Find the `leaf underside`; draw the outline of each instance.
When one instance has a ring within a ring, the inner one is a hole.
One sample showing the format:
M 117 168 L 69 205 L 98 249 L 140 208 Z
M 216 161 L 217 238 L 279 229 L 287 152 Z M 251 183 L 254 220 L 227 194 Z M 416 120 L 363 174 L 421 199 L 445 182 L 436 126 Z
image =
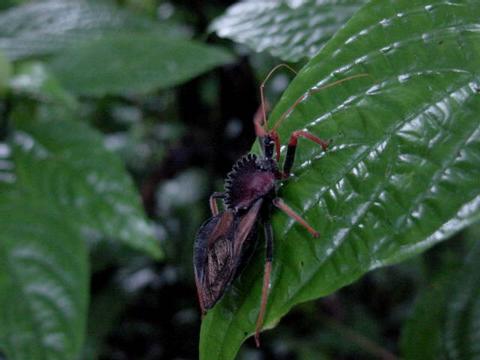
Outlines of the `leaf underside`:
M 296 304 L 327 295 L 359 278 L 367 271 L 404 260 L 427 249 L 480 218 L 480 190 L 478 186 L 480 153 L 480 131 L 478 117 L 480 110 L 480 80 L 477 73 L 480 66 L 479 2 L 475 1 L 405 1 L 372 1 L 359 11 L 305 67 L 294 80 L 270 116 L 272 125 L 301 95 L 307 96 L 289 115 L 278 131 L 284 141 L 294 129 L 305 129 L 332 142 L 328 152 L 306 141 L 299 142 L 293 178 L 280 189 L 281 197 L 304 216 L 321 234 L 320 239 L 312 239 L 305 230 L 278 212 L 274 214 L 275 246 L 271 289 L 264 328 L 271 328 Z M 221 302 L 208 313 L 202 324 L 200 349 L 201 359 L 232 359 L 245 339 L 253 333 L 259 306 L 264 258 L 258 251 L 247 269 Z M 312 93 L 308 91 L 361 72 L 369 75 Z

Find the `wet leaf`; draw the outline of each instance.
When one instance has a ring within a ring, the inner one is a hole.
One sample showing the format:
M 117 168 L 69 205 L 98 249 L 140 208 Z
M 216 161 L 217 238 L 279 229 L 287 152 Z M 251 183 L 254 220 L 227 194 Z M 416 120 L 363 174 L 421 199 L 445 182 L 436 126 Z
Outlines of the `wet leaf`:
M 93 95 L 135 93 L 142 93 L 179 84 L 219 65 L 224 64 L 233 60 L 232 56 L 223 49 L 187 40 L 161 38 L 158 34 L 148 33 L 127 33 L 106 36 L 70 49 L 56 58 L 51 64 L 52 69 L 64 85 L 69 89 L 77 93 L 85 95 Z
M 45 117 L 32 118 L 25 114 L 17 114 L 13 121 L 17 131 L 13 137 L 15 166 L 17 179 L 15 185 L 25 189 L 28 194 L 61 210 L 67 217 L 71 217 L 80 226 L 82 231 L 98 233 L 113 239 L 117 239 L 156 258 L 161 256 L 151 225 L 147 222 L 141 209 L 139 198 L 121 162 L 114 154 L 107 150 L 99 134 L 83 123 L 69 119 L 58 119 L 50 113 Z
M 74 359 L 82 346 L 84 335 L 88 296 L 88 271 L 86 247 L 78 231 L 74 229 L 61 213 L 56 212 L 52 207 L 32 201 L 18 201 L 26 196 L 20 192 L 7 193 L 2 192 L 0 196 L 0 346 L 9 360 L 22 359 Z
M 331 37 L 366 1 L 362 0 L 332 0 L 322 1 L 308 0 L 304 1 L 272 0 L 258 2 L 253 0 L 240 2 L 230 7 L 225 14 L 216 19 L 211 26 L 211 30 L 216 32 L 220 36 L 245 44 L 257 52 L 266 51 L 286 61 L 297 61 L 314 56 Z
M 67 117 L 59 119 L 47 111 L 43 115 L 33 116 L 28 110 L 16 108 L 11 120 L 12 131 L 8 143 L 0 143 L 0 347 L 10 359 L 73 359 L 77 357 L 83 342 L 87 312 L 89 267 L 85 243 L 101 236 L 120 241 L 153 257 L 162 255 L 151 226 L 145 218 L 132 183 L 118 158 L 106 150 L 100 135 L 86 125 Z
M 30 57 L 52 54 L 61 51 L 82 41 L 91 40 L 107 33 L 122 31 L 158 30 L 165 36 L 186 36 L 185 32 L 180 29 L 174 24 L 158 24 L 146 18 L 126 12 L 104 2 L 97 2 L 81 0 L 77 1 L 48 0 L 46 1 L 38 1 L 15 7 L 0 13 L 0 47 L 11 60 L 18 60 Z
M 301 227 L 279 212 L 274 213 L 275 245 L 271 290 L 264 328 L 271 328 L 296 304 L 321 297 L 351 283 L 370 270 L 409 258 L 442 241 L 480 218 L 480 167 L 480 132 L 478 118 L 480 103 L 478 69 L 480 65 L 479 3 L 473 0 L 441 2 L 402 0 L 393 4 L 389 1 L 373 1 L 360 10 L 305 67 L 291 84 L 269 118 L 272 125 L 300 96 L 306 96 L 279 127 L 280 136 L 285 142 L 292 130 L 304 128 L 321 137 L 333 140 L 326 154 L 317 146 L 305 140 L 300 141 L 292 179 L 280 189 L 280 196 L 303 215 L 322 235 L 315 240 Z M 259 307 L 264 255 L 260 251 L 227 295 L 204 319 L 201 332 L 200 352 L 203 359 L 233 359 L 243 340 L 253 333 Z M 318 91 L 311 90 L 361 72 L 369 75 Z

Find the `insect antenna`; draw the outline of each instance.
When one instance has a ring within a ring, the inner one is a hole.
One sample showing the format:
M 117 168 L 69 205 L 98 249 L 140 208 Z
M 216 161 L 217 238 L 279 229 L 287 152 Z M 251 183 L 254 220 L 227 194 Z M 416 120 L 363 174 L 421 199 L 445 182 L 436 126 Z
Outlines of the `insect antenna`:
M 270 78 L 273 74 L 274 72 L 283 67 L 286 68 L 292 72 L 296 75 L 298 73 L 293 68 L 288 65 L 284 63 L 276 65 L 273 69 L 271 69 L 270 71 L 267 75 L 263 81 L 260 86 L 261 108 L 262 109 L 263 121 L 262 126 L 263 124 L 264 129 L 266 128 L 267 120 L 266 111 L 267 113 L 267 103 L 265 99 L 264 90 L 264 89 L 266 83 Z
M 313 89 L 309 89 L 306 93 L 302 95 L 283 113 L 279 119 L 275 124 L 272 129 L 274 132 L 278 127 L 287 117 L 295 108 L 298 105 L 306 98 L 311 95 L 320 91 L 337 85 L 344 82 L 354 79 L 364 77 L 369 77 L 370 75 L 366 73 L 363 73 L 350 76 L 322 86 L 318 88 Z

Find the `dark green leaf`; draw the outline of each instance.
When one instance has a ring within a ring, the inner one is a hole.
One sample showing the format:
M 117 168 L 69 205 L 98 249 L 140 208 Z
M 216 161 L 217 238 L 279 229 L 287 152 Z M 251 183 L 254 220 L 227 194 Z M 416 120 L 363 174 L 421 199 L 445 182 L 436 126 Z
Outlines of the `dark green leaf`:
M 316 54 L 326 42 L 366 1 L 362 0 L 337 0 L 317 1 L 313 0 L 299 1 L 278 0 L 256 1 L 251 0 L 237 3 L 229 8 L 227 12 L 212 23 L 211 29 L 219 35 L 247 45 L 256 51 L 269 51 L 272 55 L 287 61 L 298 61 L 305 58 L 309 58 Z
M 76 99 L 63 88 L 51 73 L 48 72 L 42 62 L 26 62 L 17 66 L 16 72 L 10 82 L 10 87 L 15 94 L 27 95 L 35 99 L 46 102 L 51 102 L 64 105 L 72 110 L 78 105 Z
M 430 287 L 424 290 L 416 304 L 414 312 L 406 324 L 402 337 L 402 357 L 409 360 L 420 359 L 475 359 L 479 357 L 480 351 L 478 347 L 480 340 L 480 333 L 477 325 L 480 320 L 477 309 L 480 303 L 480 276 L 477 270 L 480 259 L 480 243 L 476 241 L 465 259 L 461 269 L 446 269 L 443 263 L 441 270 L 445 274 Z
M 101 136 L 84 124 L 65 117 L 61 120 L 55 118 L 51 112 L 35 117 L 29 112 L 16 111 L 12 117 L 11 145 L 2 143 L 0 147 L 0 336 L 0 347 L 10 359 L 73 359 L 78 355 L 83 341 L 87 308 L 88 286 L 88 269 L 85 239 L 91 239 L 98 235 L 121 241 L 154 257 L 159 257 L 161 253 L 150 226 L 145 219 L 131 181 L 117 158 L 104 148 Z
M 39 56 L 58 52 L 78 43 L 83 40 L 90 40 L 98 37 L 105 33 L 129 30 L 146 30 L 151 29 L 160 30 L 163 36 L 184 36 L 185 32 L 179 30 L 177 26 L 172 24 L 159 25 L 150 20 L 122 11 L 111 5 L 101 2 L 88 1 L 84 0 L 72 1 L 47 0 L 27 3 L 0 13 L 0 47 L 10 59 L 16 60 L 28 57 Z
M 7 87 L 8 82 L 12 72 L 11 65 L 1 51 L 0 52 L 0 95 L 4 92 Z
M 478 118 L 480 103 L 478 70 L 480 66 L 479 1 L 432 2 L 425 0 L 385 1 L 371 2 L 358 12 L 306 66 L 292 83 L 271 115 L 272 124 L 301 96 L 305 97 L 278 129 L 284 142 L 294 129 L 304 128 L 333 142 L 326 154 L 317 145 L 301 140 L 294 170 L 296 176 L 280 189 L 280 195 L 321 233 L 320 239 L 312 239 L 306 231 L 283 214 L 276 212 L 273 218 L 276 242 L 271 290 L 264 328 L 271 328 L 296 304 L 326 295 L 352 282 L 369 270 L 404 260 L 442 241 L 480 218 L 480 167 L 480 132 Z M 258 254 L 224 299 L 207 315 L 202 324 L 200 350 L 202 359 L 232 359 L 244 339 L 253 333 L 258 312 L 263 269 L 263 254 Z M 318 91 L 321 86 L 360 73 L 370 75 Z
M 442 347 L 442 329 L 444 321 L 445 309 L 447 298 L 451 290 L 452 278 L 438 280 L 431 286 L 423 290 L 416 302 L 414 311 L 407 321 L 403 330 L 401 340 L 402 358 L 410 360 L 439 360 L 444 358 L 441 351 Z
M 443 329 L 443 336 L 442 340 L 445 357 L 452 360 L 463 359 L 478 359 L 480 356 L 480 330 L 478 325 L 480 321 L 480 273 L 478 270 L 478 265 L 480 261 L 480 242 L 477 241 L 466 261 L 465 266 L 455 279 L 455 285 L 447 289 L 448 297 L 446 311 L 446 318 Z
M 120 160 L 112 153 L 106 149 L 99 134 L 85 124 L 68 119 L 57 119 L 48 114 L 46 118 L 33 119 L 27 116 L 17 115 L 14 122 L 17 131 L 15 135 L 15 150 L 14 154 L 17 180 L 16 185 L 26 189 L 30 195 L 61 210 L 65 216 L 70 217 L 85 231 L 93 231 L 114 239 L 118 239 L 133 247 L 143 251 L 155 257 L 160 257 L 161 253 L 154 238 L 151 226 L 145 220 L 136 191 Z
M 2 193 L 0 197 L 0 347 L 6 354 L 9 360 L 38 359 L 74 359 L 82 346 L 85 328 L 85 315 L 87 310 L 88 292 L 87 251 L 84 243 L 78 233 L 64 217 L 50 206 L 29 201 L 20 191 L 7 194 Z
M 181 83 L 219 65 L 232 61 L 231 55 L 224 50 L 187 40 L 168 39 L 152 33 L 126 33 L 106 36 L 70 49 L 56 58 L 51 64 L 53 71 L 67 88 L 80 94 L 89 95 L 117 94 L 147 92 L 160 88 L 167 88 Z

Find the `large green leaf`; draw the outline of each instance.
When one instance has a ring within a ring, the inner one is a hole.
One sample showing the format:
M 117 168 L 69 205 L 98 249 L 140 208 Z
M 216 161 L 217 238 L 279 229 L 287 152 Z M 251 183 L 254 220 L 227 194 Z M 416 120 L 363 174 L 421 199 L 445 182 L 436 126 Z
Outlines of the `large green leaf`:
M 160 257 L 161 253 L 154 237 L 151 225 L 146 221 L 135 189 L 121 162 L 114 154 L 107 150 L 100 135 L 95 131 L 83 123 L 69 119 L 58 119 L 51 113 L 34 118 L 26 114 L 17 113 L 14 117 L 14 124 L 16 131 L 14 137 L 14 156 L 16 168 L 16 185 L 24 189 L 30 195 L 61 210 L 65 217 L 75 219 L 76 224 L 81 226 L 83 231 L 96 232 L 110 238 L 120 240 L 155 257 Z
M 159 257 L 161 253 L 151 227 L 142 213 L 137 194 L 120 161 L 104 147 L 101 136 L 84 124 L 67 117 L 58 120 L 50 110 L 36 117 L 28 111 L 16 111 L 11 120 L 11 134 L 9 143 L 0 143 L 0 347 L 10 359 L 74 359 L 78 354 L 83 342 L 87 312 L 88 284 L 88 267 L 85 240 L 95 239 L 99 236 L 121 241 L 154 257 Z
M 88 272 L 86 247 L 79 234 L 64 217 L 50 206 L 32 201 L 19 191 L 6 195 L 2 193 L 0 197 L 0 347 L 6 354 L 9 360 L 38 359 L 74 359 L 83 345 L 88 295 Z
M 237 3 L 229 8 L 226 13 L 215 20 L 211 26 L 211 30 L 216 32 L 221 37 L 225 37 L 247 45 L 256 51 L 266 51 L 286 61 L 298 61 L 302 59 L 311 57 L 317 53 L 325 43 L 358 9 L 366 0 L 329 0 L 323 1 L 309 0 L 299 1 L 277 0 L 257 1 L 251 0 Z
M 172 24 L 159 25 L 148 19 L 121 10 L 105 2 L 80 0 L 76 1 L 62 0 L 47 0 L 27 3 L 0 13 L 0 47 L 10 59 L 17 60 L 29 57 L 51 54 L 65 49 L 76 44 L 82 40 L 90 40 L 105 33 L 129 30 L 144 30 L 151 29 L 160 30 L 164 36 L 185 36 L 185 31 L 179 30 L 177 26 Z
M 94 41 L 86 42 L 59 55 L 51 64 L 53 71 L 68 89 L 83 95 L 102 95 L 108 93 L 119 94 L 131 92 L 147 92 L 159 88 L 167 88 L 178 84 L 202 73 L 216 66 L 232 61 L 232 57 L 229 53 L 222 49 L 187 40 L 169 39 L 154 33 L 124 33 L 107 35 Z
M 404 260 L 447 238 L 480 217 L 480 166 L 480 132 L 478 118 L 480 112 L 479 79 L 477 73 L 480 66 L 480 3 L 476 1 L 454 1 L 400 0 L 394 2 L 377 0 L 365 5 L 299 74 L 289 87 L 270 117 L 272 124 L 301 96 L 306 96 L 279 127 L 280 136 L 285 140 L 293 129 L 304 128 L 319 136 L 333 140 L 326 154 L 319 147 L 306 141 L 300 141 L 294 172 L 296 176 L 280 189 L 280 195 L 322 233 L 319 239 L 312 239 L 305 230 L 277 211 L 273 218 L 276 242 L 271 289 L 264 327 L 271 328 L 296 304 L 326 295 L 354 281 L 367 271 Z M 200 351 L 202 359 L 232 359 L 243 340 L 252 334 L 259 306 L 264 254 L 258 253 L 228 294 L 204 319 L 201 332 Z M 359 78 L 316 92 L 310 91 L 344 77 L 367 72 L 369 77 Z

